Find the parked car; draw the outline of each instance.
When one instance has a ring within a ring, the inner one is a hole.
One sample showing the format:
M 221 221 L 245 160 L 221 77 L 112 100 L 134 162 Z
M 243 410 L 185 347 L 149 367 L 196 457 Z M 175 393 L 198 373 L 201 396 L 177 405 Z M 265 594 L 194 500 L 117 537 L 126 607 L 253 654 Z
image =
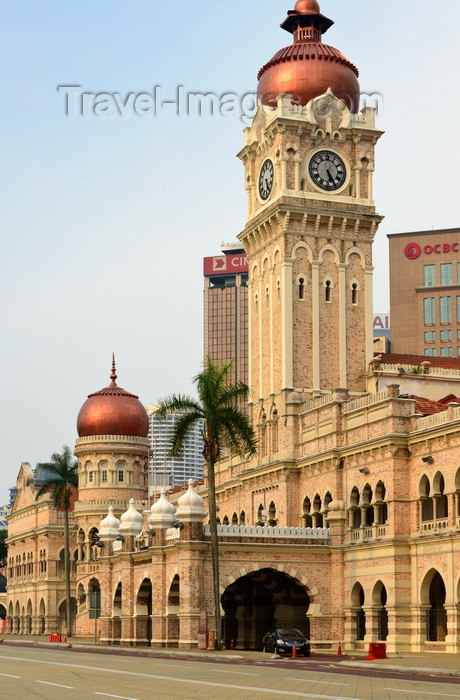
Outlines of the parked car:
M 267 633 L 263 639 L 263 650 L 267 652 L 273 652 L 280 655 L 285 654 L 292 655 L 292 651 L 294 644 L 296 644 L 298 653 L 302 654 L 306 657 L 310 656 L 310 642 L 298 629 L 292 628 L 276 628 Z

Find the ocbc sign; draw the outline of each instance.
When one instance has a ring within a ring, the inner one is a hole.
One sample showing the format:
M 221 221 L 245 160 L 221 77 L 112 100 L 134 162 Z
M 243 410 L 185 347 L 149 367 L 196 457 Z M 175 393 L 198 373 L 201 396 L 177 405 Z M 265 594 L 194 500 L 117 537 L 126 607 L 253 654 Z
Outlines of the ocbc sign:
M 459 250 L 459 243 L 448 244 L 450 243 L 427 245 L 422 248 L 418 243 L 410 243 L 405 247 L 404 252 L 405 256 L 409 259 L 416 259 L 420 256 L 422 252 L 427 255 L 453 252 L 458 254 Z

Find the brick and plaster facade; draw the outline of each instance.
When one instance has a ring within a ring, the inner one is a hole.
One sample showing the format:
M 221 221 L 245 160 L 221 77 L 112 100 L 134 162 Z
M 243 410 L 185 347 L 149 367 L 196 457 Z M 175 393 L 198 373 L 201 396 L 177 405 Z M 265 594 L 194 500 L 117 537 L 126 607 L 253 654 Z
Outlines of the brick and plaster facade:
M 284 95 L 279 95 L 274 112 L 260 106 L 239 156 L 244 164 L 249 216 L 240 238 L 249 260 L 249 413 L 259 437 L 259 455 L 248 463 L 226 456 L 217 467 L 216 485 L 220 524 L 220 582 L 224 642 L 234 639 L 240 648 L 260 648 L 263 635 L 274 623 L 299 627 L 311 636 L 313 648 L 336 648 L 340 641 L 348 652 L 377 640 L 386 641 L 390 651 L 460 651 L 460 406 L 452 402 L 437 414 L 424 416 L 399 380 L 399 371 L 373 358 L 372 243 L 380 221 L 373 202 L 374 148 L 380 137 L 372 107 L 354 115 L 329 90 L 300 107 Z M 80 486 L 73 514 L 72 548 L 76 562 L 72 585 L 76 603 L 76 634 L 97 637 L 105 644 L 197 647 L 199 634 L 214 629 L 210 540 L 205 522 L 206 482 L 197 495 L 192 486 L 177 501 L 175 514 L 163 503 L 147 511 L 147 442 L 141 414 L 125 423 L 120 408 L 116 425 L 129 425 L 131 431 L 89 430 L 77 440 Z M 56 573 L 62 544 L 62 523 L 46 497 L 36 503 L 28 469 L 22 467 L 18 480 L 18 493 L 9 517 L 8 620 L 13 632 L 58 630 L 64 583 Z M 450 372 L 428 372 L 428 365 L 413 373 L 420 391 L 429 385 L 431 399 L 443 399 Z M 106 409 L 120 395 L 114 384 L 96 395 Z M 111 516 L 121 520 L 119 537 L 110 535 L 106 517 L 109 506 Z M 32 552 L 31 571 L 22 565 L 27 552 Z M 46 552 L 46 573 L 38 566 L 42 550 Z M 420 363 L 406 361 L 404 373 Z M 97 415 L 91 426 L 106 426 Z M 133 505 L 144 518 L 133 518 Z

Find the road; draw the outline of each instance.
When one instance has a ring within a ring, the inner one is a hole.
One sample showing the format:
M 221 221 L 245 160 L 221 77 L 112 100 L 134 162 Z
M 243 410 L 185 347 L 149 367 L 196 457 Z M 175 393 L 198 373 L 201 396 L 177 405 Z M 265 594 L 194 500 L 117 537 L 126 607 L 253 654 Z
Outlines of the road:
M 109 698 L 124 700 L 275 700 L 308 698 L 314 700 L 439 700 L 460 699 L 460 679 L 443 679 L 419 677 L 409 678 L 404 676 L 335 668 L 327 658 L 319 659 L 284 660 L 276 663 L 256 662 L 219 662 L 202 660 L 135 657 L 114 653 L 99 653 L 60 649 L 41 649 L 3 644 L 0 648 L 0 700 L 33 700 L 41 698 L 48 700 L 103 700 Z

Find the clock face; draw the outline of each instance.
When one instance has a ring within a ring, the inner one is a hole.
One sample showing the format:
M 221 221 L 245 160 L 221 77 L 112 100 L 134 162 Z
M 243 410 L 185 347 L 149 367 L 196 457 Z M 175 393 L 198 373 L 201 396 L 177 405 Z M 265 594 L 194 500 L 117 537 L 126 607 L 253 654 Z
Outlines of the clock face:
M 259 180 L 259 194 L 262 200 L 267 200 L 272 192 L 274 179 L 274 167 L 273 162 L 268 158 L 263 164 L 260 171 Z
M 309 175 L 315 185 L 321 189 L 328 192 L 339 190 L 345 183 L 347 176 L 346 166 L 341 157 L 332 151 L 323 150 L 314 154 L 311 159 L 309 165 Z

